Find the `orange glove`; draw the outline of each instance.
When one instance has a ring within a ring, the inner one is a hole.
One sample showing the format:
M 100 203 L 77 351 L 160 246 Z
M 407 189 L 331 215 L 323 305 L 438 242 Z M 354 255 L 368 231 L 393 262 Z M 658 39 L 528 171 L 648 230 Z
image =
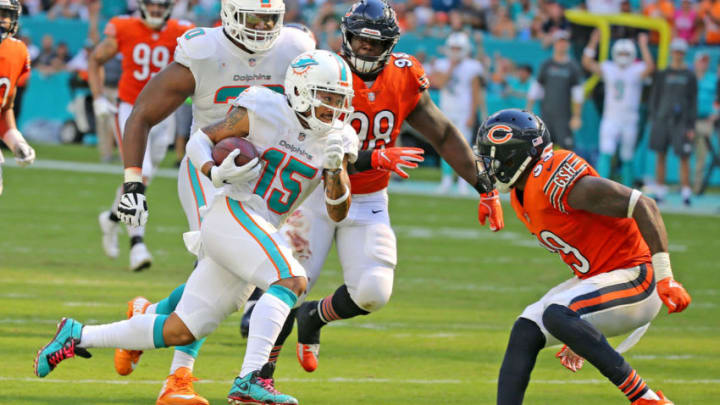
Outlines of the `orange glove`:
M 499 193 L 496 189 L 491 192 L 480 195 L 480 201 L 478 207 L 478 221 L 484 226 L 487 218 L 489 218 L 489 224 L 490 230 L 496 232 L 504 228 L 503 212 L 499 197 Z
M 419 162 L 424 162 L 424 149 L 413 147 L 392 147 L 383 149 L 375 149 L 371 156 L 371 164 L 372 168 L 377 169 L 392 171 L 396 173 L 406 180 L 409 176 L 402 168 L 416 168 Z
M 569 370 L 573 372 L 576 372 L 581 369 L 584 363 L 584 359 L 580 356 L 575 353 L 565 344 L 561 349 L 561 350 L 556 353 L 555 357 L 560 359 L 562 365 Z
M 667 277 L 657 282 L 657 292 L 660 298 L 668 308 L 668 313 L 681 312 L 691 303 L 691 297 L 682 285 L 671 277 Z

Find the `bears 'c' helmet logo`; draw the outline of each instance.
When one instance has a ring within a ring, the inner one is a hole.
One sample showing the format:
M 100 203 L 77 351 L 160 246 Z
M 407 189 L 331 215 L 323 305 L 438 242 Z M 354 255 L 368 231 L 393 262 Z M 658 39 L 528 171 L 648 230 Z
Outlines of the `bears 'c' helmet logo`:
M 508 141 L 512 138 L 513 133 L 511 128 L 505 125 L 496 125 L 488 131 L 488 137 L 489 141 L 495 144 L 502 144 Z

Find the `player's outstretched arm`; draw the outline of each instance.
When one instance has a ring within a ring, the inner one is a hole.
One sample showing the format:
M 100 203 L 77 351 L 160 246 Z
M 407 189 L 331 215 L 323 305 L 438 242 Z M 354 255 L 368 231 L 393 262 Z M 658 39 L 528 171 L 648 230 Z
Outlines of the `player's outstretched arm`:
M 195 78 L 189 69 L 175 62 L 174 61 L 153 77 L 145 86 L 137 98 L 124 130 L 123 143 L 123 156 L 125 168 L 142 167 L 143 160 L 150 128 L 165 119 L 173 112 L 189 97 L 193 95 L 195 87 Z
M 645 69 L 642 73 L 643 78 L 650 76 L 655 70 L 655 64 L 651 53 L 649 49 L 648 42 L 648 33 L 640 33 L 638 36 L 638 42 L 642 59 L 645 64 Z
M 100 42 L 91 53 L 88 59 L 88 79 L 89 85 L 93 98 L 93 104 L 95 115 L 100 116 L 115 113 L 116 109 L 103 94 L 104 80 L 104 72 L 103 65 L 117 54 L 118 50 L 118 44 L 115 36 L 108 36 Z
M 635 220 L 639 230 L 652 253 L 652 262 L 656 280 L 658 293 L 670 312 L 679 312 L 685 309 L 691 302 L 691 298 L 682 285 L 674 280 L 669 258 L 667 232 L 658 207 L 654 200 L 643 195 L 637 190 L 633 190 L 620 184 L 601 177 L 586 176 L 578 180 L 568 196 L 568 203 L 574 209 L 584 210 L 596 214 L 620 218 L 627 217 Z
M 413 111 L 408 115 L 407 120 L 410 125 L 421 133 L 432 145 L 442 158 L 446 160 L 457 173 L 471 185 L 478 185 L 478 174 L 475 162 L 475 156 L 461 133 L 438 108 L 431 99 L 428 93 L 424 92 Z M 488 192 L 493 189 L 482 183 L 478 189 L 479 192 Z
M 599 76 L 602 77 L 602 70 L 599 64 L 596 60 L 597 52 L 597 47 L 599 43 L 600 35 L 599 30 L 594 30 L 588 43 L 583 52 L 583 56 L 581 62 L 583 67 L 590 72 Z

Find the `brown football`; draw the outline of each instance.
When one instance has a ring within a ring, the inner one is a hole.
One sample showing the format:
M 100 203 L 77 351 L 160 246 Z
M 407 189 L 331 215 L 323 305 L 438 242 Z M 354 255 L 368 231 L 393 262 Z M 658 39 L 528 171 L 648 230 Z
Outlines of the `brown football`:
M 235 149 L 240 149 L 240 154 L 235 159 L 235 164 L 239 166 L 244 165 L 254 158 L 259 156 L 257 151 L 252 143 L 245 138 L 233 137 L 229 137 L 220 141 L 213 147 L 212 156 L 216 165 L 220 165 L 228 155 Z

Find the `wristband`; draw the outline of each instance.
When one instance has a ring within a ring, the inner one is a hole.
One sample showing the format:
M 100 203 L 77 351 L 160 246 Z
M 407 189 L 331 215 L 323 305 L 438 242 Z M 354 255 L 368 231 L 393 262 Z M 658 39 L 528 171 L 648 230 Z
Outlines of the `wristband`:
M 206 162 L 214 162 L 212 155 L 212 149 L 214 144 L 207 134 L 202 131 L 202 129 L 198 129 L 191 137 L 186 145 L 186 153 L 191 163 L 199 170 L 200 170 Z
M 342 196 L 337 199 L 330 199 L 325 193 L 325 200 L 328 205 L 330 205 L 334 206 L 339 205 L 343 203 L 349 198 L 350 194 L 350 189 L 346 187 L 345 188 L 345 192 Z
M 673 278 L 673 275 L 670 263 L 669 252 L 659 252 L 654 254 L 653 254 L 651 259 L 653 268 L 655 273 L 655 278 L 657 282 L 668 277 Z
M 583 55 L 588 57 L 590 58 L 594 58 L 596 55 L 596 50 L 588 47 L 585 47 L 583 51 Z
M 628 205 L 627 214 L 627 218 L 632 218 L 635 207 L 640 198 L 642 194 L 639 190 L 635 189 L 633 189 L 631 193 Z
M 124 182 L 128 183 L 131 182 L 137 182 L 142 183 L 142 169 L 138 167 L 129 167 L 124 169 Z

